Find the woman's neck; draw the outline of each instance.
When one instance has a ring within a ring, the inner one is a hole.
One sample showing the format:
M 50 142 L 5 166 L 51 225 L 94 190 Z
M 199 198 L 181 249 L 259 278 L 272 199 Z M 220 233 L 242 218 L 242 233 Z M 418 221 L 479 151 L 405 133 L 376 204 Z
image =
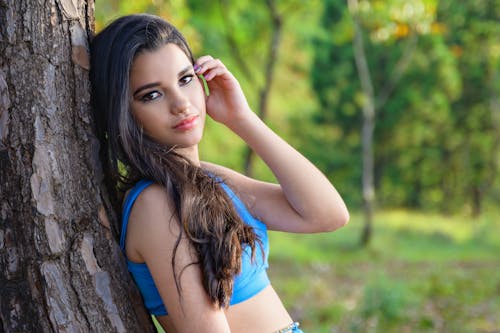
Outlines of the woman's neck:
M 197 166 L 200 166 L 200 160 L 198 150 L 198 146 L 196 145 L 194 146 L 183 148 L 176 148 L 175 151 L 187 159 L 192 163 Z

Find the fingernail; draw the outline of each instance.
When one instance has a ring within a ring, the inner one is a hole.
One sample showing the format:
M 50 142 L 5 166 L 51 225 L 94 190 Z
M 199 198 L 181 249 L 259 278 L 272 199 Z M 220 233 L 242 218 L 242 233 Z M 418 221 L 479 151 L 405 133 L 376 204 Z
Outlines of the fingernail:
M 201 68 L 198 64 L 195 64 L 193 67 L 193 68 L 195 72 L 199 72 Z

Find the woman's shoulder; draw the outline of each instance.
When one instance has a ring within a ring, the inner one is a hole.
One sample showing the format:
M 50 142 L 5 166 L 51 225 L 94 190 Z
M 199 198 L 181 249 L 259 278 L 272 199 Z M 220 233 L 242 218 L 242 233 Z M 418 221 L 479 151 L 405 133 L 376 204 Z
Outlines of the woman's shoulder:
M 138 195 L 131 209 L 128 223 L 126 241 L 127 255 L 132 261 L 144 262 L 143 254 L 147 252 L 149 248 L 155 248 L 158 244 L 163 242 L 170 243 L 174 242 L 177 237 L 179 231 L 178 223 L 170 223 L 176 220 L 176 214 L 174 214 L 174 206 L 172 201 L 164 187 L 156 183 L 152 183 L 143 189 Z
M 167 193 L 166 189 L 162 185 L 155 183 L 149 183 L 148 185 L 141 189 L 139 193 L 135 193 L 136 197 L 132 207 L 131 218 L 137 217 L 137 215 L 142 215 L 155 216 L 159 213 L 166 210 L 168 212 L 170 209 L 172 201 Z

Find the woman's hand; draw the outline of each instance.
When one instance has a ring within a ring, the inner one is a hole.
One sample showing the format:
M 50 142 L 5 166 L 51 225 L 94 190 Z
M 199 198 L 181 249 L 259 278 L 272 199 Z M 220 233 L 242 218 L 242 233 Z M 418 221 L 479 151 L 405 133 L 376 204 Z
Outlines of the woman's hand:
M 224 65 L 221 61 L 210 56 L 206 55 L 199 58 L 195 63 L 194 67 L 196 74 L 203 74 L 210 90 L 210 96 L 206 98 L 206 109 L 208 114 L 215 120 L 224 124 L 229 127 L 237 122 L 250 112 L 251 112 L 248 103 L 239 83 L 229 70 Z

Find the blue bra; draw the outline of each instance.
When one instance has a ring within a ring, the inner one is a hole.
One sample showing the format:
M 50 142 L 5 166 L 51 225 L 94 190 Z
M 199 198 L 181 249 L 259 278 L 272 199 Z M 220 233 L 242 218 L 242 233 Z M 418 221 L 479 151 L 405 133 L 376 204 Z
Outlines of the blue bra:
M 230 306 L 244 301 L 252 297 L 257 294 L 270 284 L 267 274 L 269 249 L 269 244 L 266 225 L 252 216 L 243 203 L 227 185 L 220 181 L 220 184 L 232 201 L 237 211 L 244 223 L 253 227 L 262 244 L 262 248 L 258 244 L 255 248 L 255 256 L 253 262 L 251 259 L 251 248 L 245 243 L 243 247 L 241 273 L 234 277 L 233 292 L 230 302 Z M 127 259 L 127 263 L 128 269 L 132 275 L 143 297 L 144 303 L 150 314 L 157 315 L 167 315 L 168 313 L 164 304 L 155 285 L 149 269 L 145 263 L 136 263 Z M 123 209 L 122 220 L 122 228 L 120 240 L 120 246 L 125 254 L 125 243 L 128 221 L 133 204 L 141 192 L 154 182 L 147 180 L 141 180 L 133 187 L 126 198 Z M 264 250 L 264 258 L 262 255 L 262 249 Z

